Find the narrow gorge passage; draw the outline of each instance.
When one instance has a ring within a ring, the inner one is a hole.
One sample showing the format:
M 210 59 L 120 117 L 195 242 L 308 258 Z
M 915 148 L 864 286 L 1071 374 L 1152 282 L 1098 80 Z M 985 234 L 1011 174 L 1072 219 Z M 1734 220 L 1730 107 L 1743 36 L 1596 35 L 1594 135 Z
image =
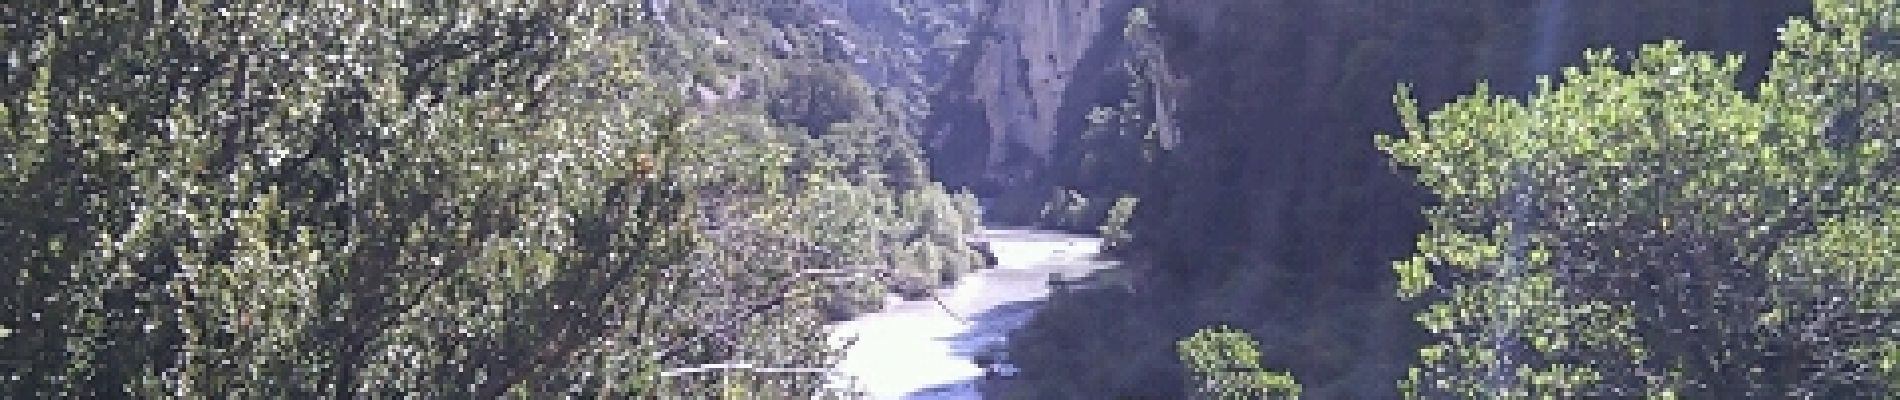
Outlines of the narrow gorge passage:
M 1072 282 L 1095 272 L 1118 266 L 1116 261 L 1101 259 L 1102 240 L 1097 237 L 1046 231 L 1014 230 L 988 230 L 977 240 L 988 243 L 998 259 L 996 267 L 962 277 L 953 285 L 938 292 L 938 299 L 904 300 L 892 298 L 887 309 L 832 326 L 832 344 L 845 350 L 833 385 L 851 388 L 871 399 L 975 399 L 980 397 L 977 383 L 985 373 L 976 360 L 981 355 L 1000 349 L 1010 332 L 1028 321 L 1049 295 L 1051 274 Z

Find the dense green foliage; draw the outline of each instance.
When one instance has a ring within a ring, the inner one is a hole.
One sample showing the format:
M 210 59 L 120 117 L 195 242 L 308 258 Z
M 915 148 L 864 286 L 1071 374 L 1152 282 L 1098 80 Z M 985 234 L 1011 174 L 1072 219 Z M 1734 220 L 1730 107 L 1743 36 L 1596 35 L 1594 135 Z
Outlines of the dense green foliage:
M 1257 343 L 1244 332 L 1225 326 L 1218 326 L 1200 330 L 1194 335 L 1177 342 L 1182 364 L 1188 367 L 1196 394 L 1209 398 L 1220 399 L 1297 399 L 1300 395 L 1300 387 L 1290 376 L 1261 370 Z
M 1564 13 L 1538 14 L 1536 2 L 1194 0 L 1088 2 L 1109 21 L 1067 76 L 1050 154 L 1001 157 L 1013 171 L 989 171 L 990 138 L 973 93 L 978 43 L 1015 34 L 983 20 L 1014 0 L 378 0 L 351 2 L 218 1 L 139 4 L 68 0 L 0 3 L 0 367 L 0 397 L 427 397 L 792 398 L 845 396 L 822 387 L 836 356 L 823 324 L 877 306 L 887 293 L 916 296 L 982 264 L 966 240 L 979 229 L 976 200 L 932 179 L 997 195 L 990 212 L 1004 222 L 1100 232 L 1135 277 L 1126 285 L 1062 292 L 1010 340 L 1009 357 L 1023 373 L 992 388 L 1006 398 L 1510 397 L 1883 398 L 1900 394 L 1900 186 L 1900 1 L 1818 0 L 1815 5 L 1781 0 L 1570 2 Z
M 1057 298 L 1011 340 L 1012 357 L 1025 371 L 1008 393 L 1030 398 L 1177 398 L 1184 394 L 1175 343 L 1203 326 L 1226 324 L 1261 338 L 1262 367 L 1295 375 L 1310 398 L 1381 398 L 1393 396 L 1430 335 L 1412 320 L 1422 302 L 1394 298 L 1398 278 L 1390 265 L 1415 253 L 1415 240 L 1429 226 L 1419 210 L 1432 199 L 1374 143 L 1373 136 L 1403 128 L 1391 101 L 1395 84 L 1409 81 L 1418 100 L 1433 105 L 1470 92 L 1475 82 L 1486 81 L 1500 93 L 1519 94 L 1535 89 L 1531 76 L 1556 72 L 1537 68 L 1536 53 L 1554 53 L 1551 63 L 1578 63 L 1585 48 L 1626 48 L 1670 38 L 1682 39 L 1685 47 L 1750 53 L 1736 77 L 1749 87 L 1760 81 L 1775 45 L 1775 28 L 1809 7 L 1805 2 L 1762 0 L 1705 4 L 1663 0 L 1573 1 L 1551 29 L 1530 1 L 1428 2 L 1385 1 L 1179 0 L 1144 2 L 1142 28 L 1125 30 L 1126 58 L 1141 69 L 1142 94 L 1090 105 L 1114 108 L 1126 101 L 1147 102 L 1133 110 L 1158 137 L 1146 159 L 1121 159 L 1076 177 L 1118 179 L 1139 202 L 1126 226 L 1133 240 L 1118 249 L 1139 277 L 1136 292 L 1095 291 Z M 1058 182 L 1055 186 L 1081 193 L 1091 206 L 1112 203 L 1119 191 L 1090 192 L 1091 187 Z M 1081 148 L 1056 148 L 1055 154 L 1128 154 L 1099 141 Z M 1550 46 L 1540 45 L 1540 30 L 1555 30 Z M 1079 156 L 1051 168 L 1084 167 Z M 1128 82 L 1112 82 L 1116 91 L 1127 91 Z M 1083 113 L 1071 118 L 1080 126 L 1088 122 Z
M 585 396 L 592 397 L 786 398 L 815 396 L 833 356 L 821 325 L 837 310 L 871 308 L 888 288 L 917 290 L 974 267 L 977 257 L 962 240 L 976 229 L 974 201 L 928 182 L 902 100 L 868 89 L 820 7 L 773 1 L 636 2 L 467 0 L 419 2 L 390 0 L 359 2 L 246 1 L 131 5 L 57 1 L 0 4 L 6 67 L 0 90 L 0 288 L 0 397 L 288 398 L 417 395 L 453 398 Z
M 1421 118 L 1412 99 L 1400 96 L 1408 137 L 1385 144 L 1399 163 L 1418 168 L 1418 179 L 1443 200 L 1426 212 L 1432 229 L 1419 240 L 1420 255 L 1398 265 L 1401 295 L 1432 300 L 1417 318 L 1435 337 L 1406 383 L 1411 395 L 1426 398 L 1503 394 L 1509 397 L 1761 398 L 1766 397 L 1888 398 L 1900 390 L 1893 367 L 1900 317 L 1895 312 L 1900 253 L 1892 227 L 1900 186 L 1900 60 L 1891 41 L 1900 33 L 1900 3 L 1889 0 L 1818 0 L 1815 18 L 1788 23 L 1767 76 L 1752 92 L 1737 87 L 1741 59 L 1683 50 L 1679 41 L 1646 46 L 1634 60 L 1620 63 L 1611 52 L 1592 52 L 1587 62 L 1522 101 L 1489 93 L 1484 87 Z

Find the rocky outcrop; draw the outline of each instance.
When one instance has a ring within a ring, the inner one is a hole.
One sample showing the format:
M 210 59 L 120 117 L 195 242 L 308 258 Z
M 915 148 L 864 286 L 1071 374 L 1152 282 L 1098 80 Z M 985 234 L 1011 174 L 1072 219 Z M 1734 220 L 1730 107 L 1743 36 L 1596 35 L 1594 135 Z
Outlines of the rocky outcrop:
M 1007 155 L 1002 146 L 1012 143 L 1020 143 L 1037 158 L 1047 159 L 1055 145 L 1055 129 L 1058 117 L 1057 111 L 1086 50 L 1109 29 L 1119 30 L 1121 17 L 1109 10 L 1126 10 L 1127 0 L 1038 0 L 1011 3 L 997 9 L 991 21 L 997 34 L 982 42 L 977 65 L 976 95 L 985 108 L 992 137 L 988 160 L 990 166 L 1002 165 Z
M 1061 136 L 1064 119 L 1082 120 L 1088 107 L 1064 107 L 1075 99 L 1074 90 L 1100 84 L 1087 77 L 1102 76 L 1101 70 L 1120 68 L 1121 58 L 1102 55 L 1123 53 L 1121 31 L 1134 0 L 1028 0 L 991 3 L 983 19 L 984 29 L 969 42 L 958 63 L 960 76 L 948 79 L 939 91 L 937 135 L 933 148 L 939 167 L 937 173 L 951 183 L 1009 190 L 1028 185 L 1050 161 Z

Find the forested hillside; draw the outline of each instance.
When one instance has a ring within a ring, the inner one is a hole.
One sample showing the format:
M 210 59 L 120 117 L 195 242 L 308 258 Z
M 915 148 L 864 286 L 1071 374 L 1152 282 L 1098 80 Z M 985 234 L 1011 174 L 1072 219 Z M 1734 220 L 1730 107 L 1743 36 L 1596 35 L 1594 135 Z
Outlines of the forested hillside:
M 875 305 L 886 291 L 917 292 L 977 266 L 980 259 L 964 241 L 976 228 L 974 199 L 950 194 L 926 175 L 907 98 L 872 87 L 854 61 L 875 50 L 854 45 L 839 9 L 825 4 L 787 1 L 474 1 L 168 2 L 111 6 L 89 1 L 10 2 L 0 6 L 6 66 L 0 87 L 0 349 L 0 398 L 208 397 L 225 398 L 439 397 L 798 398 L 817 396 L 831 358 L 822 323 Z

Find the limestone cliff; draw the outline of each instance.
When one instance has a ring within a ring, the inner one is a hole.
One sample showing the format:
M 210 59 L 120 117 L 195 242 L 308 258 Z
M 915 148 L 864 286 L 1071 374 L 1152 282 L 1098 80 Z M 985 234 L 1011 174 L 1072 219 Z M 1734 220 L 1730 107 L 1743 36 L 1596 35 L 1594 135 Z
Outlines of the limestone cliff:
M 953 77 L 940 86 L 937 106 L 940 111 L 933 156 L 942 161 L 938 173 L 954 183 L 985 188 L 991 192 L 1023 189 L 1048 163 L 1060 137 L 1063 119 L 1081 120 L 1087 108 L 1063 107 L 1075 100 L 1074 90 L 1101 84 L 1089 77 L 1103 76 L 1099 71 L 1120 68 L 1124 52 L 1121 31 L 1134 0 L 1014 0 L 990 3 L 984 14 L 983 27 L 963 51 Z
M 1001 147 L 1010 142 L 1020 142 L 1038 158 L 1047 159 L 1055 143 L 1056 112 L 1086 49 L 1107 29 L 1119 29 L 1118 16 L 1105 15 L 1104 10 L 1112 0 L 1036 0 L 1010 4 L 997 10 L 992 21 L 998 34 L 983 41 L 977 71 L 982 77 L 975 82 L 978 86 L 977 95 L 987 111 L 989 128 L 999 140 L 992 140 L 988 160 L 991 166 L 998 166 L 1005 160 Z

